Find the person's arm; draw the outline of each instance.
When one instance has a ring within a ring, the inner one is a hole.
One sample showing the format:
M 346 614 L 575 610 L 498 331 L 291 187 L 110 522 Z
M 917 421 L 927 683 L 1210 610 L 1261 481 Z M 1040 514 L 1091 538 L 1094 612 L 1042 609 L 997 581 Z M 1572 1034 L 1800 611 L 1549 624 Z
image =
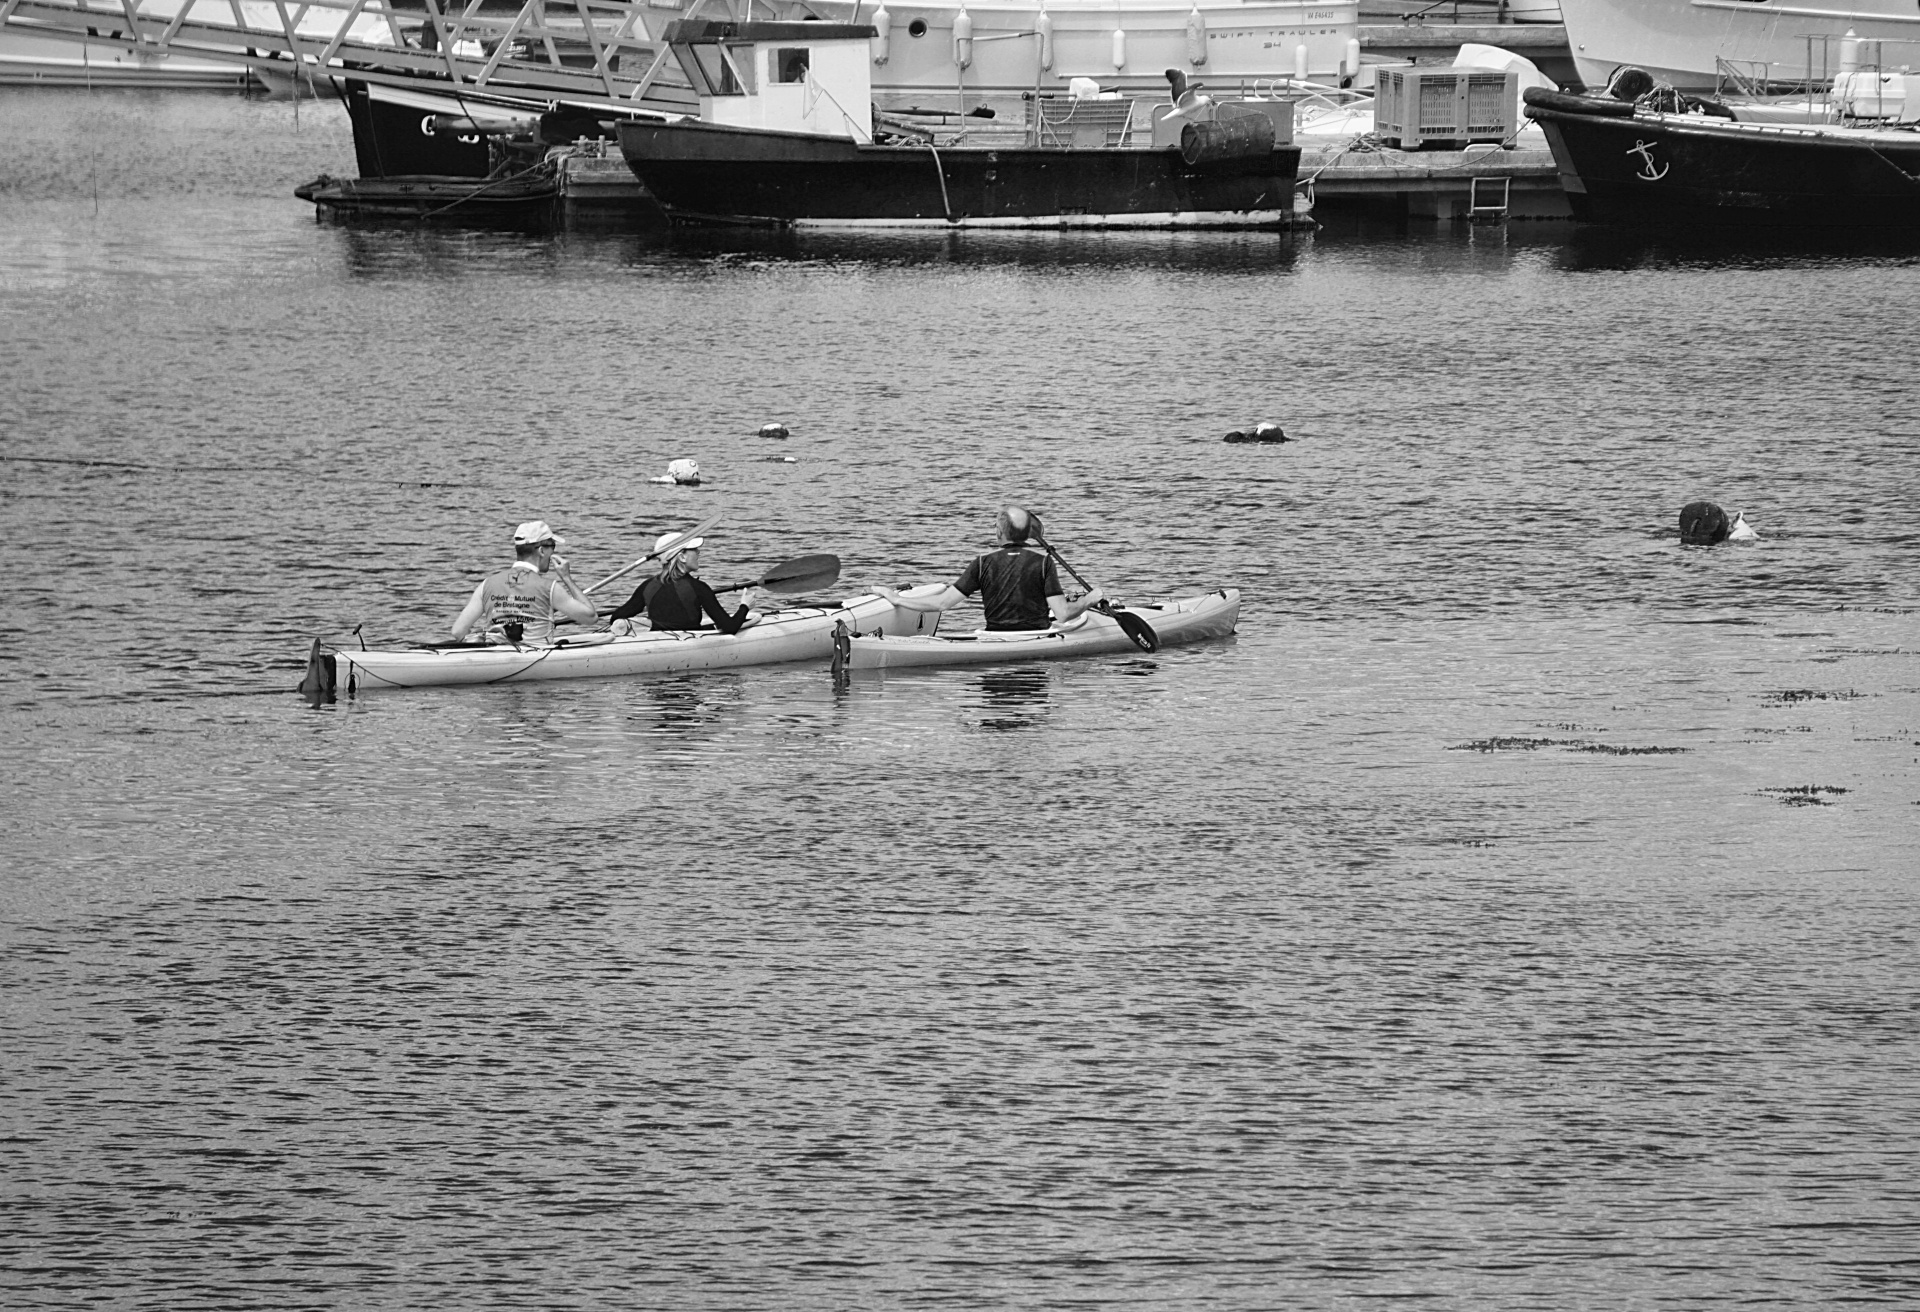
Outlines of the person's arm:
M 593 626 L 599 618 L 597 611 L 593 604 L 572 580 L 563 562 L 557 560 L 553 563 L 556 580 L 550 589 L 549 598 L 553 608 L 583 626 Z
M 457 641 L 464 641 L 470 629 L 484 614 L 486 599 L 486 583 L 484 579 L 475 589 L 465 606 L 451 626 L 451 636 Z
M 1043 565 L 1043 585 L 1049 609 L 1056 624 L 1064 624 L 1080 616 L 1103 600 L 1105 595 L 1096 587 L 1091 589 L 1076 601 L 1070 602 L 1066 600 L 1053 557 L 1049 556 Z
M 613 611 L 609 616 L 609 620 L 629 619 L 646 611 L 648 599 L 647 594 L 648 585 L 655 581 L 650 578 L 642 581 L 635 589 L 627 601 Z
M 909 597 L 897 590 L 880 586 L 871 586 L 867 590 L 901 608 L 918 611 L 936 611 L 943 612 L 964 601 L 964 594 L 949 583 L 938 593 L 931 596 Z
M 1097 586 L 1075 601 L 1068 601 L 1062 593 L 1047 596 L 1047 603 L 1056 623 L 1063 624 L 1081 615 L 1105 600 L 1104 593 Z
M 713 621 L 717 629 L 724 634 L 733 634 L 739 631 L 748 617 L 749 607 L 741 605 L 735 614 L 729 615 L 710 586 L 703 580 L 696 578 L 693 580 L 699 605 Z

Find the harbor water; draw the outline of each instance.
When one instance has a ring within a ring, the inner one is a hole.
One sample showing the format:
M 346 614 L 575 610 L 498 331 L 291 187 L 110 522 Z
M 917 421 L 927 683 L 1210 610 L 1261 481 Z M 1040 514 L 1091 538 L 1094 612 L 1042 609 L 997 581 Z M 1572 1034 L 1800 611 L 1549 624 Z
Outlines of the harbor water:
M 1813 1307 L 1920 1300 L 1920 424 L 1914 403 L 1916 252 L 1659 242 L 1556 223 L 1259 234 L 902 237 L 484 233 L 318 225 L 292 186 L 353 165 L 340 109 L 213 97 L 23 92 L 0 97 L 0 485 L 11 559 L 0 667 L 0 1140 L 0 1301 L 10 1308 L 1571 1308 Z M 1078 571 L 1125 599 L 1242 588 L 1238 636 L 1152 655 L 832 680 L 824 666 L 362 695 L 314 707 L 292 693 L 313 637 L 393 645 L 436 638 L 523 518 L 552 520 L 580 577 L 611 573 L 665 532 L 719 513 L 701 568 L 724 583 L 809 551 L 843 558 L 838 594 L 955 576 L 1009 500 L 1034 508 Z M 1682 548 L 1679 507 L 1702 497 L 1747 515 L 1759 542 Z M 1227 446 L 1221 435 L 1266 419 L 1294 441 Z M 685 456 L 708 475 L 697 489 L 648 482 Z

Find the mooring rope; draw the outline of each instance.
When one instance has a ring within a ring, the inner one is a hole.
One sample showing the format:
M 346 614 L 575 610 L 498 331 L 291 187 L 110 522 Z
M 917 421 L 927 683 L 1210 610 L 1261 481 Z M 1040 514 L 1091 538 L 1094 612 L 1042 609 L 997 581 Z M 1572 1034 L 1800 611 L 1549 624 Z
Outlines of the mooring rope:
M 936 173 L 939 180 L 943 204 L 946 221 L 950 224 L 955 223 L 944 173 L 944 167 L 939 157 L 937 148 L 930 140 L 927 144 L 936 166 Z

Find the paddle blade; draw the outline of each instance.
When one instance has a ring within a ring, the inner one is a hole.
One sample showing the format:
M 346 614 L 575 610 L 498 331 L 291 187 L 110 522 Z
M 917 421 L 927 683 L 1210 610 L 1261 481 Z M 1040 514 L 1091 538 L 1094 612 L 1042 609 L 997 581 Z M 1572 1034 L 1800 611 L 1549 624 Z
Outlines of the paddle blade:
M 820 553 L 793 558 L 769 569 L 762 577 L 758 585 L 773 593 L 784 594 L 799 594 L 818 590 L 832 585 L 840 575 L 841 561 L 835 554 Z
M 1124 610 L 1115 610 L 1110 612 L 1127 636 L 1142 651 L 1150 653 L 1158 650 L 1160 642 L 1156 633 L 1146 621 L 1134 613 Z

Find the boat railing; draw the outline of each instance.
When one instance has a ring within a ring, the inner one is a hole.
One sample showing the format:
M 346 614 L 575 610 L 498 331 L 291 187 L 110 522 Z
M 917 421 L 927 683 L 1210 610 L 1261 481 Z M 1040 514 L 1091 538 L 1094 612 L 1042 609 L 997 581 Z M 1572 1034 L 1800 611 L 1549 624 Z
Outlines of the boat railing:
M 297 91 L 324 87 L 329 76 L 348 76 L 371 83 L 417 87 L 426 79 L 456 88 L 608 106 L 686 112 L 696 107 L 694 97 L 657 30 L 682 13 L 624 0 L 572 0 L 564 6 L 543 0 L 524 0 L 496 9 L 454 0 L 300 0 L 299 5 L 238 0 L 120 0 L 108 7 L 95 0 L 0 0 L 0 23 L 40 37 L 64 37 L 154 57 L 171 55 L 290 72 Z

